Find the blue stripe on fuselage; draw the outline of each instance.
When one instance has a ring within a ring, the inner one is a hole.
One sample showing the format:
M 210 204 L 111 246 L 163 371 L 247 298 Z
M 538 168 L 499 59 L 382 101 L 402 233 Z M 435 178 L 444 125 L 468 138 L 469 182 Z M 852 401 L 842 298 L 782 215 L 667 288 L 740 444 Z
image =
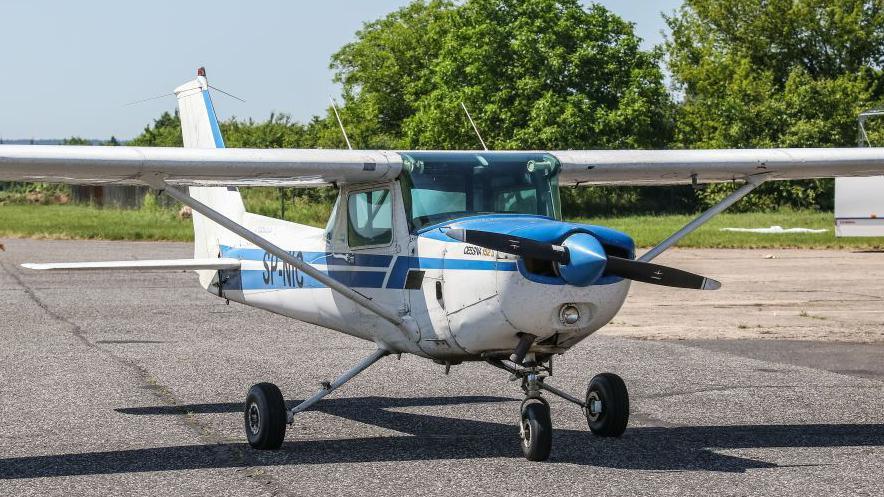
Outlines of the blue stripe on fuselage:
M 435 269 L 501 271 L 517 271 L 516 263 L 499 261 L 433 258 L 405 256 L 396 256 L 391 269 L 390 265 L 395 256 L 372 254 L 335 254 L 323 252 L 291 252 L 293 256 L 301 255 L 304 261 L 312 265 L 333 266 L 337 268 L 323 271 L 334 279 L 354 288 L 376 288 L 403 289 L 409 269 Z M 247 248 L 234 248 L 222 246 L 222 257 L 264 263 L 264 269 L 246 270 L 228 273 L 234 278 L 233 273 L 238 273 L 239 281 L 229 281 L 225 285 L 235 288 L 240 286 L 244 290 L 299 288 L 324 288 L 321 283 L 303 274 L 274 256 L 261 249 Z M 346 269 L 337 269 L 338 266 L 346 266 Z M 375 271 L 368 269 L 381 269 Z
M 339 254 L 328 252 L 300 252 L 305 262 L 315 265 L 388 268 L 394 257 L 389 255 L 347 253 Z M 236 259 L 262 261 L 267 256 L 273 257 L 262 249 L 246 248 L 234 248 L 221 246 L 222 256 Z M 298 251 L 289 251 L 294 256 Z
M 325 288 L 325 285 L 311 277 L 300 272 L 291 267 L 281 267 L 275 271 L 263 270 L 243 270 L 234 272 L 238 274 L 225 282 L 225 287 L 247 290 L 294 289 L 312 289 Z M 382 288 L 387 272 L 383 271 L 333 271 L 322 271 L 337 281 L 353 288 Z

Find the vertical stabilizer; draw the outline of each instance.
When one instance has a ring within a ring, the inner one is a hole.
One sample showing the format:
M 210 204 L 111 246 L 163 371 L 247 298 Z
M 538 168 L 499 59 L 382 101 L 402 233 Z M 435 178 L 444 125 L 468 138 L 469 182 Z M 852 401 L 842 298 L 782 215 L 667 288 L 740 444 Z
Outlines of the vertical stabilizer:
M 209 87 L 204 68 L 200 68 L 195 79 L 175 89 L 178 103 L 184 147 L 189 148 L 224 148 L 224 143 L 209 91 Z M 239 245 L 239 237 L 209 220 L 197 212 L 193 212 L 195 259 L 214 258 L 220 256 L 220 245 Z M 236 188 L 220 187 L 190 187 L 189 192 L 192 197 L 218 211 L 241 225 L 245 209 L 240 193 Z M 216 271 L 198 271 L 203 288 L 208 288 Z

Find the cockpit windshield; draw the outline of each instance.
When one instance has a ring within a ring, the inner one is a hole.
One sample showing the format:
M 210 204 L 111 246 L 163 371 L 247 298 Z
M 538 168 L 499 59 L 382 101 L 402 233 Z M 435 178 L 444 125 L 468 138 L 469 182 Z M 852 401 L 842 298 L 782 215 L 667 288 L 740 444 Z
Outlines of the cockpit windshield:
M 561 219 L 558 184 L 559 163 L 552 155 L 540 153 L 506 152 L 402 152 L 403 162 L 402 188 L 406 213 L 411 229 L 415 231 L 427 226 L 470 215 L 497 213 L 509 213 L 541 215 L 556 219 Z

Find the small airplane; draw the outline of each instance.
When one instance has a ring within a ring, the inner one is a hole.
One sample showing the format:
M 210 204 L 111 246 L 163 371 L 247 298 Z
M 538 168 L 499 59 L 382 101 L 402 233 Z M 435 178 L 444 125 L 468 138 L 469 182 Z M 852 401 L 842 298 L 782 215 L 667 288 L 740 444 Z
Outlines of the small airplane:
M 376 344 L 375 351 L 301 403 L 288 410 L 279 388 L 268 382 L 250 387 L 244 405 L 244 428 L 249 444 L 256 449 L 278 449 L 295 417 L 387 355 L 410 353 L 449 367 L 468 361 L 484 361 L 519 379 L 525 396 L 519 411 L 521 444 L 526 459 L 540 461 L 548 459 L 552 442 L 550 407 L 543 394 L 558 396 L 580 407 L 593 434 L 614 438 L 625 432 L 629 417 L 629 395 L 624 381 L 612 372 L 595 375 L 579 398 L 551 385 L 553 356 L 566 352 L 611 321 L 623 305 L 632 281 L 686 289 L 715 290 L 721 286 L 715 279 L 652 263 L 654 258 L 767 180 L 884 175 L 884 149 L 598 150 L 536 151 L 385 151 L 381 150 L 225 149 L 204 70 L 193 80 L 176 89 L 185 148 L 0 145 L 0 181 L 148 185 L 193 208 L 194 259 L 24 264 L 38 270 L 195 270 L 202 287 L 216 296 L 349 334 Z M 663 185 L 737 181 L 743 186 L 638 258 L 629 235 L 604 227 L 562 221 L 559 192 L 561 185 Z M 246 212 L 239 186 L 336 187 L 339 193 L 327 226 L 321 229 Z

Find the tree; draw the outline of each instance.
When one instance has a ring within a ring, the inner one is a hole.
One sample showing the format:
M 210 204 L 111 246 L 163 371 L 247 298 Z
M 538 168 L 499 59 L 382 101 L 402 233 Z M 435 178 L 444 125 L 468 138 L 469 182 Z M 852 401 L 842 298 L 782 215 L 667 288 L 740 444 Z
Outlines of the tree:
M 683 6 L 666 20 L 671 30 L 666 46 L 669 65 L 676 88 L 684 95 L 678 111 L 675 139 L 678 146 L 693 148 L 803 147 L 851 146 L 856 143 L 856 119 L 859 112 L 884 99 L 884 75 L 881 70 L 884 57 L 884 4 L 875 0 L 686 0 Z M 832 181 L 768 183 L 741 204 L 742 208 L 771 208 L 783 205 L 798 207 L 831 207 Z M 715 202 L 734 187 L 726 185 L 710 187 L 700 193 L 700 200 L 708 204 Z
M 176 110 L 173 114 L 165 112 L 151 125 L 146 126 L 142 134 L 129 141 L 127 145 L 134 146 L 154 146 L 177 147 L 183 146 L 183 140 L 181 132 L 180 117 Z
M 465 102 L 491 149 L 643 148 L 665 147 L 671 139 L 673 106 L 665 86 L 660 65 L 662 50 L 643 51 L 631 25 L 597 4 L 584 9 L 577 0 L 468 0 L 460 4 L 436 0 L 428 2 L 416 1 L 379 20 L 366 24 L 353 41 L 331 57 L 336 81 L 343 85 L 343 115 L 354 143 L 361 147 L 444 149 L 473 149 L 481 147 L 459 104 Z M 568 212 L 610 211 L 627 206 L 626 200 L 612 205 L 602 189 L 565 189 L 563 203 Z M 619 198 L 638 201 L 642 209 L 652 209 L 662 194 L 666 205 L 682 205 L 683 194 L 623 187 L 612 193 Z
M 367 23 L 356 34 L 356 41 L 347 44 L 332 56 L 330 67 L 335 71 L 334 81 L 342 84 L 344 105 L 342 111 L 354 143 L 366 148 L 394 148 L 406 146 L 402 138 L 402 123 L 415 113 L 422 97 L 432 89 L 432 63 L 439 55 L 444 38 L 451 29 L 451 18 L 457 9 L 453 2 L 445 0 L 433 0 L 426 2 L 418 0 L 413 2 L 381 19 Z
M 458 6 L 446 1 L 415 2 L 378 21 L 366 25 L 354 41 L 332 57 L 337 80 L 343 83 L 347 111 L 353 110 L 361 120 L 375 124 L 373 131 L 384 137 L 375 141 L 392 141 L 407 148 L 478 148 L 478 143 L 459 106 L 462 101 L 472 111 L 490 146 L 498 149 L 533 148 L 575 148 L 664 147 L 672 133 L 671 106 L 658 62 L 662 53 L 642 51 L 631 25 L 597 4 L 584 9 L 577 0 L 469 0 Z

